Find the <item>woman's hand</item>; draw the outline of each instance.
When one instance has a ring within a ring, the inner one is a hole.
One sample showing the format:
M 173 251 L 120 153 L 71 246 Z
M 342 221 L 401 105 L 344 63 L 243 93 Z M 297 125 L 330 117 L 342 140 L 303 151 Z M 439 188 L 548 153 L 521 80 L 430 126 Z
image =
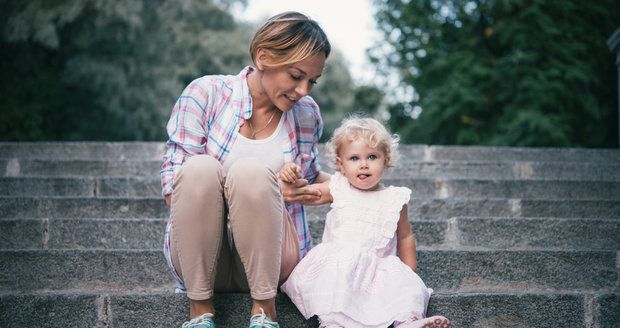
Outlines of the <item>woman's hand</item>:
M 311 205 L 321 199 L 321 191 L 313 187 L 308 185 L 308 181 L 305 179 L 297 179 L 294 183 L 290 183 L 280 180 L 280 186 L 281 190 L 285 203 L 289 204 L 294 203 L 300 203 L 306 205 Z

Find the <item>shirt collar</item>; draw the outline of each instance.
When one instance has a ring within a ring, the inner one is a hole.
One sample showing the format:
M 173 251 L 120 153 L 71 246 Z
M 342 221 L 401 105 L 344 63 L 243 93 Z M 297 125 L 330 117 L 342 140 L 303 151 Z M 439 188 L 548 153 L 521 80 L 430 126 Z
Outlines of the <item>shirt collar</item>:
M 247 66 L 236 76 L 240 79 L 242 90 L 242 100 L 240 108 L 239 116 L 244 120 L 249 119 L 252 115 L 252 102 L 247 76 L 255 70 L 255 68 L 251 66 Z

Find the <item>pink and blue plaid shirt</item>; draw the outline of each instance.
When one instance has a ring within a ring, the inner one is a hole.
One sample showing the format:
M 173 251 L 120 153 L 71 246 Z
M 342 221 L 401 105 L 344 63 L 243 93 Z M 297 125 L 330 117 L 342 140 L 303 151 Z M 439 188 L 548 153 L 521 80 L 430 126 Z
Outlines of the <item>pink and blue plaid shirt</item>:
M 240 127 L 245 120 L 252 116 L 252 101 L 247 83 L 247 75 L 255 69 L 249 66 L 236 75 L 219 75 L 205 76 L 192 81 L 184 90 L 173 108 L 167 127 L 169 138 L 166 144 L 166 151 L 160 173 L 161 177 L 162 192 L 164 196 L 171 194 L 173 189 L 173 178 L 187 158 L 200 154 L 208 154 L 223 163 L 236 139 Z M 300 99 L 284 116 L 284 125 L 289 138 L 281 145 L 285 163 L 293 161 L 301 167 L 303 176 L 311 183 L 315 180 L 321 170 L 318 161 L 318 143 L 322 133 L 323 125 L 318 106 L 311 97 L 307 96 Z M 313 245 L 303 206 L 299 204 L 288 204 L 287 208 L 297 231 L 300 248 L 300 258 L 304 257 Z M 166 228 L 164 251 L 170 266 L 169 245 L 170 220 Z

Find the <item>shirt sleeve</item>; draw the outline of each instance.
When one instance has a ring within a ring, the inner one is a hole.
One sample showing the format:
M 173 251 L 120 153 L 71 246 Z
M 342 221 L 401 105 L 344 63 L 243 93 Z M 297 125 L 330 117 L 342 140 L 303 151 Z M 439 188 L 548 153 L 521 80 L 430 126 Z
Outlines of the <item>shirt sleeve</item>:
M 311 155 L 308 167 L 305 178 L 309 181 L 310 184 L 314 182 L 321 170 L 321 167 L 318 160 L 319 152 L 318 147 L 320 139 L 322 135 L 324 126 L 318 105 L 313 102 L 314 115 L 315 121 L 315 127 L 313 133 L 312 140 Z
M 207 113 L 209 94 L 208 90 L 200 84 L 200 79 L 194 81 L 187 86 L 173 107 L 171 116 L 167 124 L 167 131 L 169 138 L 166 144 L 166 150 L 164 155 L 160 173 L 162 190 L 162 195 L 165 196 L 172 193 L 174 176 L 179 170 L 186 159 L 191 156 L 205 153 L 206 141 L 208 137 L 207 117 Z

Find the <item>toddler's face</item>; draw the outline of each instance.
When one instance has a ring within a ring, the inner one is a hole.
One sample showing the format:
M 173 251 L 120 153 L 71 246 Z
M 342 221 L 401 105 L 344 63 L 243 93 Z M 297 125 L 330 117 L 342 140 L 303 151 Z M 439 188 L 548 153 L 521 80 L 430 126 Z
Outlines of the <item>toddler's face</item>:
M 336 159 L 336 163 L 339 169 L 340 173 L 346 177 L 351 185 L 360 190 L 375 190 L 379 187 L 379 183 L 385 169 L 386 156 L 382 151 L 377 148 L 372 148 L 368 146 L 364 140 L 356 139 L 356 140 L 345 142 L 342 146 Z

